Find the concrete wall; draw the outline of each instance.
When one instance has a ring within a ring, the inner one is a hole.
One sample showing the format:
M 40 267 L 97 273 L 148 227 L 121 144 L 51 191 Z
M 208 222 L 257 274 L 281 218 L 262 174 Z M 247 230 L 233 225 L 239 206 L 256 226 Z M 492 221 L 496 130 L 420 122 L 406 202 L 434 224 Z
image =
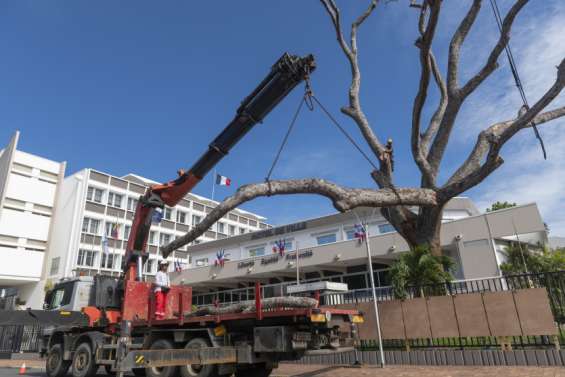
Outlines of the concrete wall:
M 19 133 L 20 132 L 16 131 L 9 144 L 1 151 L 0 160 L 0 219 L 2 215 L 2 209 L 3 203 L 8 185 L 10 173 L 12 162 L 16 149 L 19 137 Z
M 52 237 L 50 242 L 49 261 L 47 262 L 46 277 L 51 280 L 56 281 L 62 277 L 71 275 L 71 271 L 74 266 L 80 234 L 80 223 L 82 215 L 81 206 L 84 203 L 83 198 L 85 194 L 84 183 L 86 170 L 82 170 L 63 180 L 60 191 L 60 196 L 57 206 L 57 217 L 53 224 L 53 228 Z M 59 258 L 59 268 L 51 274 L 51 266 L 54 258 Z
M 44 270 L 44 264 L 48 250 L 51 225 L 53 218 L 58 185 L 64 175 L 65 163 L 56 162 L 17 150 L 18 133 L 16 133 L 9 146 L 5 149 L 0 157 L 0 203 L 0 282 L 0 286 L 17 288 L 20 299 L 26 302 L 27 307 L 37 308 L 41 307 L 42 293 L 36 295 L 36 291 L 42 291 L 42 287 L 37 289 L 38 284 L 43 285 L 41 281 Z

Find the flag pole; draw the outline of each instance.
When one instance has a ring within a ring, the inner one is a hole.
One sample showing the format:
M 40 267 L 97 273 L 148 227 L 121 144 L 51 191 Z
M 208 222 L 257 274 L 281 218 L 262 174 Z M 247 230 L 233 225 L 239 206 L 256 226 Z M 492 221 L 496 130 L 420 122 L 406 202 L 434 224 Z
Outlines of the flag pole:
M 296 240 L 296 253 L 295 251 L 296 257 L 296 274 L 297 286 L 301 285 L 300 284 L 299 267 L 299 253 L 298 240 Z
M 215 189 L 217 173 L 216 172 L 216 168 L 214 168 L 212 180 L 212 188 L 211 199 L 214 200 Z
M 370 246 L 369 232 L 368 221 L 365 223 L 362 222 L 355 210 L 353 212 L 357 218 L 365 234 L 365 240 L 367 255 L 367 261 L 369 273 L 372 294 L 376 321 L 379 348 L 380 362 L 381 367 L 385 368 L 385 362 L 382 341 L 379 313 L 377 300 L 376 289 L 374 279 L 374 273 L 372 263 L 372 258 Z

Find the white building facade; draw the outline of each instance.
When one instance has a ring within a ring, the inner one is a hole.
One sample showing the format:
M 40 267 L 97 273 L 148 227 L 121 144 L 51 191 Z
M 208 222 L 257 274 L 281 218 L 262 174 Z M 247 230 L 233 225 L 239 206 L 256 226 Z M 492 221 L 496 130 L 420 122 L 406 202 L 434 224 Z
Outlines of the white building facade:
M 379 212 L 372 209 L 358 209 L 354 211 L 321 217 L 253 233 L 191 246 L 187 249 L 192 263 L 187 270 L 172 274 L 172 281 L 193 286 L 195 292 L 227 291 L 247 287 L 257 281 L 269 285 L 296 284 L 296 255 L 298 249 L 299 273 L 301 281 L 331 280 L 348 284 L 350 289 L 363 289 L 369 286 L 366 245 L 355 237 L 355 225 L 367 221 L 375 281 L 378 286 L 389 286 L 391 282 L 388 272 L 390 264 L 408 249 L 408 245 Z M 505 261 L 504 249 L 509 243 L 517 240 L 534 245 L 548 242 L 545 225 L 535 203 L 488 213 L 479 213 L 469 198 L 453 198 L 445 207 L 440 238 L 444 254 L 452 257 L 456 265 L 453 275 L 455 279 L 471 279 L 497 276 L 501 274 L 499 266 Z M 216 262 L 218 250 L 223 250 L 227 259 L 221 264 Z M 280 252 L 277 242 L 285 243 L 284 252 Z
M 16 132 L 9 143 L 0 153 L 0 289 L 10 289 L 18 295 L 22 306 L 38 308 L 42 305 L 44 276 L 46 272 L 44 268 L 53 235 L 53 225 L 66 163 L 53 161 L 17 150 L 20 132 Z
M 157 182 L 132 174 L 122 177 L 118 177 L 91 169 L 84 169 L 66 178 L 61 187 L 61 198 L 58 210 L 59 215 L 55 221 L 47 277 L 53 281 L 79 275 L 92 275 L 100 273 L 118 276 L 122 270 L 122 261 L 131 228 L 131 224 L 139 197 L 144 194 L 147 186 Z M 160 247 L 189 231 L 192 226 L 200 222 L 218 203 L 197 195 L 188 194 L 175 208 L 165 208 L 162 221 L 152 225 L 148 240 L 149 257 L 144 267 L 144 271 L 149 278 L 156 273 Z M 236 209 L 227 215 L 197 240 L 193 244 L 224 238 L 269 228 L 265 218 L 255 214 Z M 191 262 L 184 247 L 173 252 L 169 258 L 171 270 L 177 266 L 185 269 Z

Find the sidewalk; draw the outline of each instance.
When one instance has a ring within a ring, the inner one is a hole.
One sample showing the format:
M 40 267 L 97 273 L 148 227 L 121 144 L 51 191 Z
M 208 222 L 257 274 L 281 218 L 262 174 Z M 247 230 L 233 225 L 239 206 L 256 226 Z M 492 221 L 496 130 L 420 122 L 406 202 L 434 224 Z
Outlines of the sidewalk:
M 367 367 L 357 368 L 321 365 L 309 365 L 281 364 L 279 368 L 273 371 L 271 377 L 385 377 L 493 377 L 565 377 L 565 368 L 545 367 L 482 367 L 464 366 L 442 367 L 418 366 L 388 366 L 384 369 L 373 367 Z
M 282 363 L 279 368 L 273 371 L 271 377 L 340 377 L 344 376 L 351 377 L 474 377 L 478 376 L 485 377 L 565 377 L 565 368 L 541 367 L 476 367 L 468 366 L 440 367 L 402 366 L 388 366 L 384 369 L 373 367 L 364 367 L 358 368 L 322 365 L 308 365 L 286 364 Z M 35 372 L 44 371 L 44 360 L 25 360 L 28 371 Z M 20 368 L 24 360 L 0 360 L 0 368 Z
M 20 368 L 25 361 L 26 368 L 31 369 L 29 368 L 36 370 L 40 369 L 44 369 L 45 365 L 45 361 L 40 359 L 30 360 L 24 360 L 4 359 L 0 359 L 0 368 Z

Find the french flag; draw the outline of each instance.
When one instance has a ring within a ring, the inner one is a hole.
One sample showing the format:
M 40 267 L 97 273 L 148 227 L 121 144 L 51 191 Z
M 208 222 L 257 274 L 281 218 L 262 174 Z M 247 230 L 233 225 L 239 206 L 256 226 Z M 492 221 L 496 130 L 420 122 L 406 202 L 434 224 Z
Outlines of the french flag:
M 216 177 L 216 183 L 217 185 L 226 186 L 230 186 L 231 184 L 231 179 L 227 177 L 217 174 Z

